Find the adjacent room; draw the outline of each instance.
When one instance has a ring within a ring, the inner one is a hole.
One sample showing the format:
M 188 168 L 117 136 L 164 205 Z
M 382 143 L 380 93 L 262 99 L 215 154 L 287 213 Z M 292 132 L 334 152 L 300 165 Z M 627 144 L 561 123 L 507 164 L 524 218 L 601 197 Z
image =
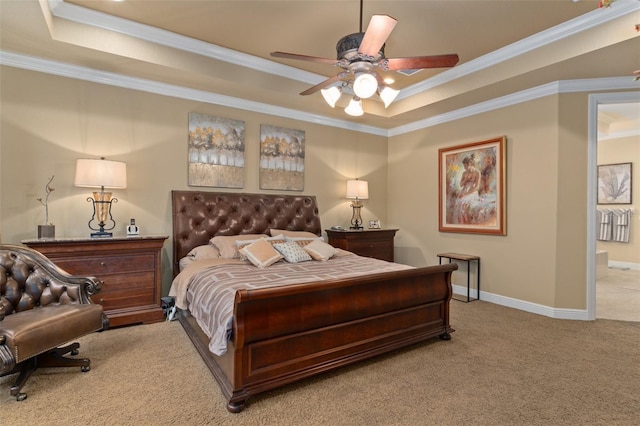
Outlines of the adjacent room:
M 634 424 L 640 416 L 640 15 L 639 0 L 460 0 L 453 1 L 313 0 L 0 0 L 0 319 L 0 424 L 297 424 L 338 425 L 399 424 Z M 71 315 L 86 328 L 65 327 L 64 315 Z

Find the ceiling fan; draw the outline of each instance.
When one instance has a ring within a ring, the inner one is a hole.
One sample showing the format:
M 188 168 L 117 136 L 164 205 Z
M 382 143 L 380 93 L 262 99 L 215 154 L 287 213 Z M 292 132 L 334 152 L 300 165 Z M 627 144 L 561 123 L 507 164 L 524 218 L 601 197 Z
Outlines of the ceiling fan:
M 365 32 L 362 32 L 362 10 L 363 0 L 360 0 L 360 31 L 341 38 L 336 45 L 337 59 L 332 59 L 277 51 L 271 52 L 271 56 L 280 58 L 301 60 L 319 63 L 325 63 L 340 67 L 342 71 L 330 78 L 300 93 L 300 95 L 309 95 L 321 90 L 324 98 L 330 106 L 334 107 L 341 95 L 343 87 L 351 87 L 355 95 L 345 110 L 350 115 L 363 115 L 361 99 L 366 99 L 378 93 L 386 107 L 397 97 L 398 91 L 386 85 L 379 71 L 393 71 L 453 67 L 459 59 L 457 54 L 396 58 L 386 58 L 384 54 L 385 43 L 398 21 L 387 15 L 373 15 Z

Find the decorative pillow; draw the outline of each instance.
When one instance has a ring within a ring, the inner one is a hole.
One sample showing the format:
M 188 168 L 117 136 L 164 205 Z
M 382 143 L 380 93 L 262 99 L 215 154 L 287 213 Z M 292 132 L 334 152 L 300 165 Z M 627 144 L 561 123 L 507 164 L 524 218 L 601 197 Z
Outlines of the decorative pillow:
M 247 260 L 246 255 L 245 257 L 241 249 L 244 247 L 258 240 L 240 240 L 236 241 L 236 245 L 238 249 L 239 258 L 243 260 Z M 267 241 L 271 244 L 280 243 L 286 242 L 284 236 L 280 235 L 275 237 L 265 237 L 260 238 Z
M 191 263 L 197 260 L 209 258 L 219 258 L 220 256 L 219 250 L 214 246 L 210 244 L 199 246 L 194 248 L 184 257 L 180 259 L 179 264 L 180 270 L 182 270 Z
M 260 268 L 265 268 L 282 259 L 283 257 L 272 245 L 272 244 L 264 239 L 259 239 L 240 249 L 239 252 L 244 256 L 254 265 Z
M 315 237 L 289 237 L 285 236 L 286 241 L 289 242 L 293 242 L 297 244 L 301 247 L 304 247 L 310 243 L 314 241 L 320 241 L 324 242 L 324 241 L 323 237 L 313 236 Z
M 300 246 L 293 242 L 287 242 L 283 243 L 277 243 L 272 246 L 283 255 L 285 260 L 290 263 L 297 263 L 312 260 L 311 256 L 300 247 Z
M 315 240 L 303 247 L 304 251 L 308 253 L 314 260 L 322 261 L 326 261 L 335 255 L 337 251 L 334 247 L 322 241 L 318 240 Z
M 294 237 L 315 238 L 319 236 L 311 232 L 305 231 L 293 231 L 285 230 L 271 229 L 270 231 L 270 235 L 273 236 L 279 235 L 283 235 L 286 237 Z
M 211 239 L 210 243 L 217 247 L 220 253 L 220 257 L 224 259 L 228 259 L 239 258 L 238 247 L 237 249 L 236 241 L 241 240 L 256 240 L 262 237 L 267 237 L 267 234 L 243 234 L 245 235 L 221 236 L 216 236 Z

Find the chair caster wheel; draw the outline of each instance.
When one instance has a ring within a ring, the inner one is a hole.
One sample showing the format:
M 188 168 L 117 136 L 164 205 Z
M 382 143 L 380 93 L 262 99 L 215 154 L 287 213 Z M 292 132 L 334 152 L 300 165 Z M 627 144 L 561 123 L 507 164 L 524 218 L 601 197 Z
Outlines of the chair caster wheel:
M 22 401 L 26 399 L 27 398 L 27 394 L 25 393 L 20 393 L 16 396 L 16 400 L 18 401 Z
M 79 350 L 77 349 L 75 349 L 71 351 L 70 354 L 70 355 L 75 356 L 79 354 Z
M 90 371 L 91 367 L 90 369 L 90 366 L 82 366 L 81 369 L 82 372 L 86 372 Z

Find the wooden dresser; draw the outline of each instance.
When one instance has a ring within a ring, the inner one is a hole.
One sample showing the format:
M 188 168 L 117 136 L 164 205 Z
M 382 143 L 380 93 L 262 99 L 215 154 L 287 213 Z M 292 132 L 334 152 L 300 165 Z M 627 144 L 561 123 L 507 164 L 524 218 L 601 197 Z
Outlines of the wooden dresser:
M 102 305 L 112 327 L 140 323 L 161 322 L 164 318 L 161 302 L 162 281 L 161 276 L 161 249 L 168 236 L 135 236 L 137 237 L 36 239 L 22 241 L 22 243 L 44 254 L 58 266 L 73 275 L 94 276 L 103 282 L 102 290 L 92 297 L 93 301 Z
M 341 230 L 327 229 L 328 242 L 333 246 L 339 248 L 355 253 L 362 256 L 375 258 L 388 261 L 394 261 L 394 239 L 397 229 L 378 229 L 356 230 Z

